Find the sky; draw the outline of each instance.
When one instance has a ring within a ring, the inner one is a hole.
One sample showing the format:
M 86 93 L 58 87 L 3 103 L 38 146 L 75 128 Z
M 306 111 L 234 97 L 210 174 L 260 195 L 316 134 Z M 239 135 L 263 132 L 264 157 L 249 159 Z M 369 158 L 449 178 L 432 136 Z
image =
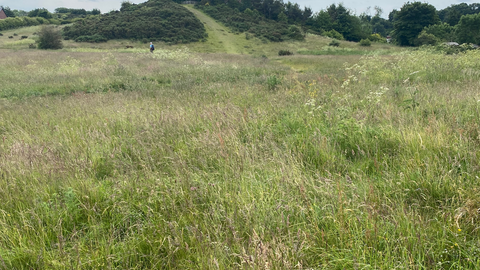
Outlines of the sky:
M 58 7 L 77 8 L 83 8 L 87 10 L 98 9 L 103 13 L 120 9 L 121 3 L 125 0 L 0 0 L 0 6 L 6 6 L 15 9 L 29 11 L 38 8 L 46 8 L 52 12 Z M 341 1 L 317 0 L 290 0 L 290 1 L 298 4 L 303 7 L 309 7 L 315 12 L 322 10 L 334 3 L 342 3 L 347 8 L 353 11 L 354 14 L 359 15 L 364 12 L 368 12 L 368 7 L 370 7 L 370 14 L 374 16 L 375 12 L 374 7 L 379 6 L 383 11 L 382 17 L 387 18 L 389 13 L 394 9 L 399 10 L 406 1 L 402 0 L 345 0 Z M 422 2 L 426 2 L 435 6 L 437 10 L 443 9 L 454 4 L 480 2 L 480 0 L 467 1 L 455 0 L 432 0 L 428 1 L 420 1 Z M 146 0 L 129 0 L 133 3 L 139 3 L 146 2 Z M 288 2 L 289 0 L 284 0 L 284 2 Z M 412 0 L 409 2 L 413 2 L 416 0 Z

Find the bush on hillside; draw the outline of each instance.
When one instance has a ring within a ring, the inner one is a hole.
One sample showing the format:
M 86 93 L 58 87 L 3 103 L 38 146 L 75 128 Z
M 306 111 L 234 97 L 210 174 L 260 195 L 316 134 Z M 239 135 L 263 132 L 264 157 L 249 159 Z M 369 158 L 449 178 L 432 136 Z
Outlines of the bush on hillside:
M 335 47 L 339 47 L 340 46 L 340 42 L 338 40 L 334 39 L 329 43 L 329 46 Z
M 371 46 L 371 41 L 368 39 L 362 39 L 359 43 L 360 46 L 362 46 L 366 47 Z
M 344 39 L 343 35 L 336 31 L 337 30 L 331 29 L 333 30 L 323 32 L 323 34 L 324 36 L 339 40 L 344 40 Z
M 284 56 L 293 55 L 293 52 L 291 52 L 287 50 L 280 50 L 278 53 L 279 56 Z
M 456 39 L 455 31 L 455 27 L 451 26 L 447 23 L 443 23 L 443 24 L 430 25 L 430 26 L 424 28 L 423 32 L 434 35 L 440 41 L 444 41 L 448 42 L 455 41 Z
M 37 42 L 38 44 L 38 48 L 43 49 L 60 49 L 63 47 L 62 40 L 62 36 L 59 30 L 56 29 L 52 26 L 44 26 L 40 31 L 38 34 L 38 38 Z
M 298 26 L 293 25 L 289 27 L 288 32 L 289 32 L 288 35 L 290 39 L 296 40 L 300 40 L 304 39 L 304 35 L 302 31 Z
M 425 32 L 427 31 L 423 30 L 415 41 L 415 45 L 417 46 L 430 45 L 436 45 L 439 41 L 439 40 L 435 35 L 427 33 Z
M 386 39 L 381 36 L 380 34 L 376 33 L 371 35 L 367 38 L 371 41 L 374 42 L 386 42 Z

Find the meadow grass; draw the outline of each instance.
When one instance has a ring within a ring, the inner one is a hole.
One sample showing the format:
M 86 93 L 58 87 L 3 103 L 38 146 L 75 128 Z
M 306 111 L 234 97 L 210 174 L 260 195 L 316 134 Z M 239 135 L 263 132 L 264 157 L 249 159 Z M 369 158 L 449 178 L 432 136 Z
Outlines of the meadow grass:
M 445 56 L 426 50 L 371 56 L 305 56 L 273 57 L 276 47 L 271 48 L 270 58 L 244 55 L 200 54 L 181 47 L 158 48 L 153 55 L 136 49 L 124 51 L 118 44 L 118 49 L 68 47 L 58 52 L 31 50 L 2 50 L 0 104 L 0 268 L 9 269 L 394 269 L 475 269 L 479 267 L 480 151 L 480 80 L 479 52 Z M 316 47 L 307 41 L 303 47 Z

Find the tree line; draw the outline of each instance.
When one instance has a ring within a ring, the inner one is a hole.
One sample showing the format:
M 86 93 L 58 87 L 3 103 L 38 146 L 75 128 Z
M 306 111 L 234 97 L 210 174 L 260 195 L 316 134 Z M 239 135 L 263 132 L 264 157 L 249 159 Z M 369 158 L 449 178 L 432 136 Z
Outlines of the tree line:
M 417 2 L 408 2 L 399 10 L 394 10 L 390 12 L 387 19 L 383 18 L 383 10 L 375 6 L 373 16 L 370 10 L 359 15 L 355 14 L 342 4 L 333 4 L 318 12 L 314 12 L 308 7 L 301 8 L 297 3 L 287 2 L 280 0 L 202 0 L 198 2 L 197 7 L 216 19 L 221 21 L 235 30 L 249 32 L 262 36 L 273 41 L 280 41 L 288 37 L 288 25 L 294 25 L 299 27 L 304 31 L 350 41 L 359 41 L 367 38 L 373 41 L 385 41 L 385 37 L 390 36 L 401 46 L 414 46 L 437 43 L 443 41 L 456 41 L 462 43 L 480 43 L 480 3 L 468 4 L 464 3 L 452 5 L 444 9 L 437 11 L 434 6 L 427 3 Z M 182 0 L 173 0 L 180 3 Z
M 44 24 L 68 24 L 91 16 L 95 16 L 101 14 L 100 10 L 96 9 L 89 11 L 82 9 L 56 8 L 54 13 L 49 12 L 46 8 L 38 8 L 30 11 L 16 10 L 12 10 L 8 7 L 0 6 L 4 11 L 8 18 L 0 20 L 0 31 L 18 28 L 21 27 L 34 26 Z

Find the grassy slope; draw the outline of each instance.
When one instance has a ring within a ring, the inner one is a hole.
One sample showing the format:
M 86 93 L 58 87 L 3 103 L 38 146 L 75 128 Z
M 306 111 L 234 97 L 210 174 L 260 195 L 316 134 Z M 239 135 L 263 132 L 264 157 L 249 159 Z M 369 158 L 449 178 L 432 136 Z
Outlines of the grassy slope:
M 206 15 L 202 12 L 194 8 L 190 5 L 184 5 L 187 9 L 193 13 L 205 26 L 207 30 L 209 37 L 206 46 L 214 50 L 214 52 L 219 52 L 234 53 L 238 54 L 246 51 L 240 47 L 242 43 L 245 43 L 240 36 L 234 34 L 230 32 L 228 28 L 220 24 L 210 17 Z
M 9 49 L 8 34 L 0 38 L 0 76 L 2 80 L 0 98 L 0 268 L 11 269 L 298 269 L 394 269 L 478 269 L 480 191 L 478 187 L 480 144 L 479 54 L 444 56 L 424 51 L 365 58 L 354 55 L 276 57 L 280 47 L 292 50 L 321 50 L 330 40 L 310 35 L 305 42 L 262 44 L 253 39 L 246 46 L 254 56 L 230 54 L 197 54 L 190 51 L 209 52 L 209 43 L 193 44 L 188 49 L 160 44 L 154 55 L 137 48 L 129 51 L 121 48 L 130 41 L 117 41 L 104 44 L 77 44 L 66 42 L 66 48 L 58 52 L 27 50 L 28 44 Z M 387 45 L 376 45 L 371 50 L 399 51 Z M 343 42 L 341 46 L 355 48 L 356 44 Z M 35 30 L 16 29 L 19 34 Z

